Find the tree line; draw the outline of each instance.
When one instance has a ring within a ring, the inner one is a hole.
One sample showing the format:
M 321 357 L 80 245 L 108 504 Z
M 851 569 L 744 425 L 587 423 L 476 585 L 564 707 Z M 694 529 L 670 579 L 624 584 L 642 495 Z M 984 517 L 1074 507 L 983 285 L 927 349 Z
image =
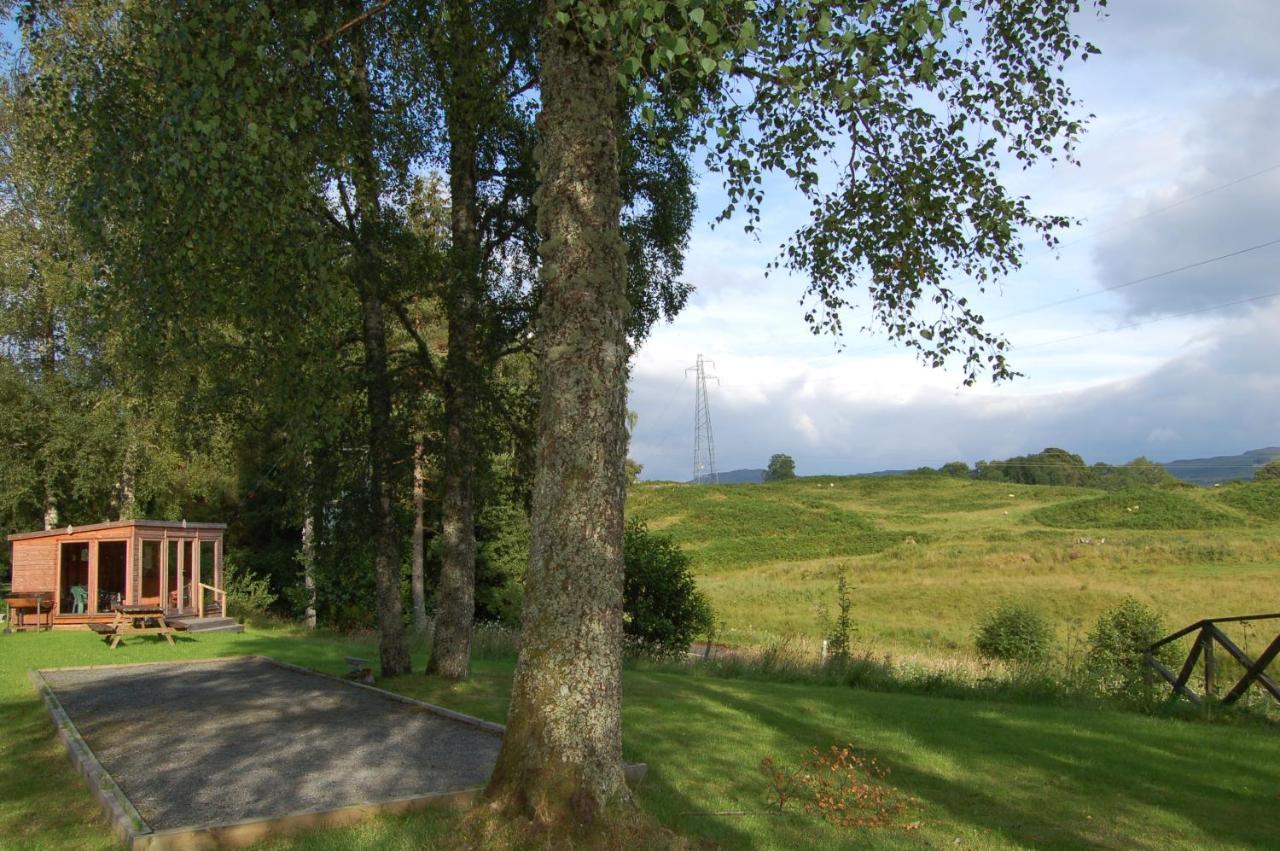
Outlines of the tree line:
M 936 473 L 959 478 L 971 478 L 983 481 L 1038 485 L 1053 485 L 1109 489 L 1180 484 L 1180 480 L 1168 472 L 1163 466 L 1142 456 L 1120 466 L 1099 462 L 1088 466 L 1081 456 L 1059 448 L 1049 447 L 1040 452 L 998 460 L 980 460 L 971 468 L 963 461 L 950 462 L 938 468 L 922 467 L 917 473 Z

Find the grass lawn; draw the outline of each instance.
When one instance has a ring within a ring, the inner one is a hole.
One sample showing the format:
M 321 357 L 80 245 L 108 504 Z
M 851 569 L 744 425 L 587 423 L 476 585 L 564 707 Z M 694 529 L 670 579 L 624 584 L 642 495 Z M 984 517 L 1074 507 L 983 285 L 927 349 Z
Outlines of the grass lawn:
M 1102 612 L 1130 594 L 1162 613 L 1171 630 L 1206 617 L 1280 611 L 1280 489 L 1273 485 L 1240 483 L 1220 488 L 1145 489 L 1110 492 L 1080 488 L 1015 485 L 929 476 L 879 478 L 816 477 L 759 485 L 686 486 L 642 483 L 629 490 L 628 513 L 676 540 L 690 556 L 695 575 L 726 627 L 717 638 L 731 644 L 766 644 L 796 636 L 818 642 L 824 635 L 823 613 L 834 614 L 836 581 L 842 574 L 849 578 L 859 645 L 876 651 L 952 658 L 971 652 L 975 627 L 995 601 L 1004 598 L 1037 606 L 1055 627 L 1062 646 L 1084 636 Z
M 1274 847 L 1275 810 L 1280 801 L 1280 738 L 1273 728 L 1157 719 L 1117 712 L 867 692 L 845 688 L 718 679 L 668 670 L 642 668 L 626 672 L 625 754 L 652 766 L 640 796 L 645 809 L 683 835 L 729 848 L 994 847 L 1203 848 Z M 72 769 L 25 675 L 31 667 L 153 661 L 260 653 L 334 673 L 344 670 L 343 655 L 373 653 L 365 642 L 274 631 L 249 631 L 242 635 L 204 635 L 173 648 L 154 639 L 135 640 L 112 653 L 90 632 L 30 633 L 0 638 L 0 757 L 7 768 L 0 778 L 0 846 L 21 849 L 114 848 L 98 806 Z M 794 766 L 808 747 L 852 742 L 890 768 L 890 781 L 918 800 L 907 819 L 922 822 L 919 831 L 884 829 L 842 830 L 800 813 L 773 814 L 765 807 L 765 782 L 756 769 L 764 756 Z M 267 847 L 296 849 L 417 848 L 448 837 L 455 817 L 442 812 L 379 819 L 354 828 L 275 841 Z M 454 685 L 415 674 L 381 683 L 388 688 L 497 721 L 503 720 L 513 664 L 506 660 L 478 660 L 472 680 Z

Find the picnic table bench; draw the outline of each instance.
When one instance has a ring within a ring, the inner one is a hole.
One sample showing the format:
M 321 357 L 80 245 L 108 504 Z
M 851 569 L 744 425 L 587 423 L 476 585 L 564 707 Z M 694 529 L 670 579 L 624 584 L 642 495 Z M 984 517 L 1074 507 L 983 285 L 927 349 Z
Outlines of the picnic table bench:
M 103 638 L 109 644 L 111 649 L 115 649 L 126 636 L 152 634 L 162 636 L 170 645 L 174 645 L 172 634 L 175 630 L 180 631 L 187 629 L 185 625 L 167 623 L 163 608 L 155 606 L 119 606 L 114 607 L 115 619 L 112 623 L 89 623 L 88 627 Z

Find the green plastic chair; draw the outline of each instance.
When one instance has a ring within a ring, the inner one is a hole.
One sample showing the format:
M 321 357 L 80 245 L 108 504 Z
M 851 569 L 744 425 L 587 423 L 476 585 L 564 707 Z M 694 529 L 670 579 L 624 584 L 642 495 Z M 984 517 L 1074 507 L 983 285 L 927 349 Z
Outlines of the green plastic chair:
M 74 603 L 73 608 L 74 613 L 84 613 L 87 607 L 88 591 L 86 587 L 82 585 L 75 585 L 70 588 L 70 592 L 73 598 Z

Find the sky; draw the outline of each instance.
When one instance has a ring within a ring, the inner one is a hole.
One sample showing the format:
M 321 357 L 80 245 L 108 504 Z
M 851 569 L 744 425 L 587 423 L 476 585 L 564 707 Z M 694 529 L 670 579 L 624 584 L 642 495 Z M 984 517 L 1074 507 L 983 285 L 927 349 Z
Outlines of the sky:
M 762 468 L 774 452 L 790 454 L 800 475 L 854 473 L 1001 458 L 1056 446 L 1081 454 L 1089 462 L 1122 463 L 1142 455 L 1160 461 L 1235 453 L 1280 443 L 1280 59 L 1280 2 L 1270 0 L 1113 0 L 1107 18 L 1082 13 L 1078 27 L 1103 53 L 1069 68 L 1068 81 L 1094 118 L 1078 150 L 1079 166 L 1039 167 L 1009 174 L 1009 186 L 1031 196 L 1034 210 L 1075 216 L 1085 223 L 1066 232 L 1057 252 L 1031 245 L 1023 269 L 973 300 L 992 328 L 1012 342 L 1012 366 L 1025 375 L 1011 382 L 964 387 L 959 368 L 933 370 L 885 338 L 852 329 L 839 349 L 831 337 L 815 337 L 803 320 L 802 280 L 763 273 L 805 208 L 784 196 L 766 204 L 762 237 L 756 241 L 733 225 L 710 226 L 722 194 L 715 176 L 704 177 L 699 188 L 700 214 L 687 254 L 686 278 L 697 290 L 674 322 L 656 327 L 634 358 L 628 406 L 638 415 L 629 455 L 645 467 L 641 478 L 687 480 L 693 475 L 694 377 L 686 372 L 700 354 L 714 363 L 708 385 L 717 469 Z

